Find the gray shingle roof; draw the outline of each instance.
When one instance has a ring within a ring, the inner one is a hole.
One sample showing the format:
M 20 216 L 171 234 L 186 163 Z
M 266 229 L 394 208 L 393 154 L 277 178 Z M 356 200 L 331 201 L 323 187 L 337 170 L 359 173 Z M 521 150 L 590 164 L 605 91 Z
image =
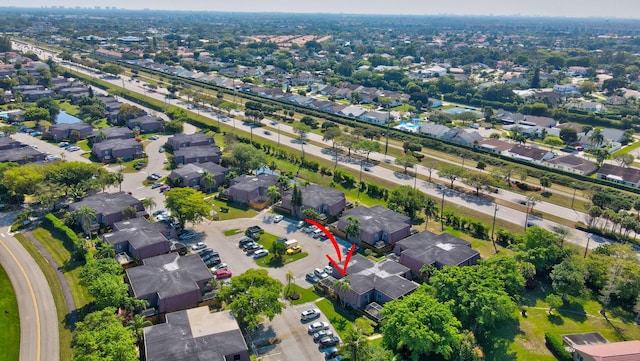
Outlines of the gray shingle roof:
M 100 214 L 111 214 L 119 212 L 130 206 L 140 205 L 140 200 L 124 192 L 111 193 L 101 192 L 87 197 L 80 201 L 72 203 L 69 207 L 71 211 L 75 210 L 82 206 L 87 206 L 96 210 Z
M 139 298 L 151 294 L 157 293 L 161 299 L 190 292 L 199 289 L 197 282 L 207 281 L 213 278 L 210 271 L 198 255 L 191 255 L 182 257 L 174 253 L 148 258 L 143 260 L 143 265 L 133 268 L 127 269 L 126 273 L 135 297 Z
M 275 183 L 276 176 L 269 174 L 263 173 L 257 176 L 249 175 L 242 175 L 235 178 L 231 181 L 231 188 L 247 191 L 251 191 L 258 188 L 267 188 L 274 185 Z
M 392 233 L 405 227 L 409 224 L 411 224 L 410 218 L 401 214 L 381 206 L 376 206 L 369 208 L 363 206 L 359 206 L 352 209 L 345 211 L 343 217 L 352 216 L 356 218 L 360 221 L 360 230 L 369 233 L 376 233 L 382 231 L 389 233 Z
M 395 248 L 396 253 L 408 254 L 411 258 L 418 260 L 424 264 L 434 265 L 438 267 L 463 264 L 468 260 L 479 256 L 479 252 L 472 249 L 469 242 L 445 233 L 438 235 L 428 231 L 423 231 L 397 242 Z
M 248 349 L 237 322 L 230 311 L 210 313 L 207 306 L 170 313 L 166 315 L 166 323 L 158 324 L 144 328 L 144 337 L 146 360 L 151 361 L 225 361 L 225 356 L 246 353 Z

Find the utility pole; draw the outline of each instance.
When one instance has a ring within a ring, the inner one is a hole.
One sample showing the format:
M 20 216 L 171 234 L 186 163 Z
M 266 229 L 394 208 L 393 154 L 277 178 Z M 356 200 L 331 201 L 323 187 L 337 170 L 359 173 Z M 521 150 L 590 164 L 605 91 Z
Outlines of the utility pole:
M 389 139 L 389 125 L 391 121 L 391 118 L 390 109 L 388 113 L 387 129 L 386 134 L 385 153 L 385 159 L 386 161 L 388 151 Z
M 573 187 L 574 185 L 574 190 L 572 199 L 571 208 L 572 209 L 574 209 L 574 203 L 577 189 L 574 183 Z
M 584 257 L 582 258 L 586 258 L 588 250 L 589 243 L 592 236 L 592 234 L 590 233 L 588 234 L 587 243 L 585 248 Z
M 444 208 L 444 202 L 445 190 L 443 187 L 442 191 L 442 195 L 441 210 L 441 231 L 444 231 L 444 220 L 443 216 Z
M 493 217 L 492 228 L 491 238 L 494 248 L 495 253 L 497 253 L 497 248 L 495 242 L 494 233 L 495 229 L 496 217 L 498 208 L 498 204 L 496 202 L 495 204 L 494 213 Z

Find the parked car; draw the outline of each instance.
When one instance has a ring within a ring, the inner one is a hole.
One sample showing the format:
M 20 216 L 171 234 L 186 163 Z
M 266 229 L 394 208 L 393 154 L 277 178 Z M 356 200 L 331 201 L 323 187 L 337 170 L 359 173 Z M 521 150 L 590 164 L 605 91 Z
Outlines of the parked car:
M 308 326 L 308 332 L 309 334 L 313 334 L 321 330 L 324 330 L 329 329 L 329 325 L 327 322 L 321 321 L 323 322 L 316 322 Z
M 299 221 L 297 225 L 298 230 L 299 229 L 302 229 L 305 225 L 306 224 L 305 221 Z
M 228 267 L 229 266 L 225 263 L 221 263 L 211 268 L 211 271 L 214 272 L 218 270 L 222 270 L 222 269 L 226 270 Z
M 257 226 L 252 226 L 247 229 L 245 233 L 246 236 L 256 239 L 259 238 L 262 233 L 264 233 L 264 230 L 260 227 L 256 225 Z
M 232 276 L 232 272 L 226 269 L 218 269 L 215 274 L 217 280 L 218 279 L 228 278 Z
M 249 243 L 255 243 L 254 240 L 251 239 L 247 237 L 243 237 L 238 241 L 238 245 L 240 249 L 241 248 L 245 245 Z
M 65 149 L 70 152 L 74 152 L 80 150 L 81 148 L 77 146 L 70 146 Z
M 159 139 L 159 136 L 155 135 L 154 135 L 150 137 L 149 136 L 149 140 L 155 140 Z
M 155 211 L 152 213 L 155 217 L 156 216 L 167 212 L 163 209 L 160 209 Z
M 324 347 L 328 347 L 335 346 L 340 342 L 340 339 L 336 336 L 327 336 L 325 337 L 320 339 L 319 342 L 320 346 L 324 348 Z
M 314 342 L 318 342 L 321 339 L 328 336 L 333 336 L 333 332 L 329 330 L 322 330 L 313 334 L 313 336 Z
M 314 270 L 314 274 L 318 277 L 322 279 L 327 278 L 328 276 L 328 274 L 321 269 L 317 268 L 315 269 Z
M 281 215 L 277 215 L 273 218 L 273 222 L 276 223 L 278 223 L 283 220 L 284 217 Z
M 171 189 L 171 187 L 167 185 L 163 185 L 165 186 L 160 187 L 159 191 L 162 193 L 163 192 L 167 191 Z
M 221 263 L 221 262 L 220 258 L 216 257 L 212 257 L 214 258 L 209 259 L 205 261 L 204 261 L 206 266 L 209 268 L 213 267 Z
M 194 251 L 200 250 L 205 248 L 207 247 L 205 243 L 203 242 L 199 242 L 191 246 L 191 249 Z
M 160 187 L 164 184 L 157 182 L 156 182 L 152 184 L 151 189 L 155 189 Z
M 316 283 L 320 281 L 320 278 L 315 275 L 316 274 L 311 273 L 307 273 L 305 277 L 306 280 L 313 283 Z
M 246 242 L 242 245 L 240 246 L 243 251 L 246 251 L 253 247 L 254 245 L 258 245 L 257 244 L 255 241 L 251 240 L 250 242 Z
M 269 251 L 262 249 L 256 250 L 253 256 L 255 260 L 256 259 L 260 258 L 265 257 L 269 254 Z
M 185 230 L 184 232 L 179 235 L 179 239 L 184 240 L 186 240 L 194 238 L 198 235 L 197 234 L 195 231 L 191 230 Z
M 340 355 L 339 357 L 339 350 L 334 346 L 324 350 L 325 356 L 325 360 L 329 361 L 332 360 L 337 361 L 341 361 L 342 359 Z
M 255 243 L 251 244 L 244 250 L 248 253 L 246 254 L 250 255 L 252 254 L 256 251 L 264 248 L 262 245 Z
M 307 309 L 301 313 L 301 321 L 305 321 L 317 318 L 318 317 L 322 314 L 321 313 L 319 309 Z
M 286 253 L 287 255 L 291 255 L 296 254 L 302 252 L 302 247 L 298 245 L 291 248 L 287 249 Z
M 325 266 L 323 270 L 324 270 L 324 272 L 330 275 L 332 274 L 334 269 L 333 268 L 331 265 L 326 265 L 328 266 Z
M 159 174 L 157 173 L 153 173 L 150 175 L 156 179 L 159 179 L 163 177 Z
M 62 148 L 68 147 L 69 145 L 69 143 L 67 142 L 61 142 L 57 144 L 59 145 L 58 146 Z
M 213 249 L 211 248 L 204 248 L 206 249 L 199 250 L 198 253 L 199 256 L 203 257 L 209 254 L 214 253 Z
M 314 225 L 312 225 L 308 227 L 305 230 L 306 233 L 311 233 L 319 229 L 318 228 L 318 227 Z

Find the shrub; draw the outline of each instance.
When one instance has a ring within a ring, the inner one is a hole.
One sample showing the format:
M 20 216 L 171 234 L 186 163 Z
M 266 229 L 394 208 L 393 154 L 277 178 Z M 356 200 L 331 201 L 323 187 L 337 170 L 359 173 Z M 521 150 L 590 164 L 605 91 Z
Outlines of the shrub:
M 561 340 L 547 332 L 545 332 L 545 343 L 547 347 L 554 355 L 558 360 L 563 361 L 572 361 L 573 359 L 571 354 L 564 348 Z
M 51 213 L 49 213 L 44 216 L 43 226 L 47 229 L 53 233 L 56 232 L 62 238 L 63 243 L 71 243 L 73 248 L 69 251 L 72 251 L 74 258 L 80 260 L 84 258 L 85 252 L 83 244 L 78 237 L 76 233 L 64 224 L 64 222 L 59 219 Z

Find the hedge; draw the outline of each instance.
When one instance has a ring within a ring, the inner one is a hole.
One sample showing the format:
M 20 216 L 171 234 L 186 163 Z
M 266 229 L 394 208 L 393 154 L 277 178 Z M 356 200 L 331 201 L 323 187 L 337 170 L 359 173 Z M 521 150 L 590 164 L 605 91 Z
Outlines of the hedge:
M 564 348 L 561 340 L 547 332 L 545 332 L 545 343 L 547 347 L 554 355 L 558 360 L 563 361 L 573 361 L 572 355 Z
M 58 235 L 63 238 L 62 240 L 66 248 L 68 248 L 76 259 L 80 260 L 84 258 L 85 252 L 82 241 L 78 237 L 76 233 L 64 224 L 64 222 L 59 219 L 51 213 L 49 213 L 44 216 L 43 226 L 47 229 L 52 232 L 57 232 Z

